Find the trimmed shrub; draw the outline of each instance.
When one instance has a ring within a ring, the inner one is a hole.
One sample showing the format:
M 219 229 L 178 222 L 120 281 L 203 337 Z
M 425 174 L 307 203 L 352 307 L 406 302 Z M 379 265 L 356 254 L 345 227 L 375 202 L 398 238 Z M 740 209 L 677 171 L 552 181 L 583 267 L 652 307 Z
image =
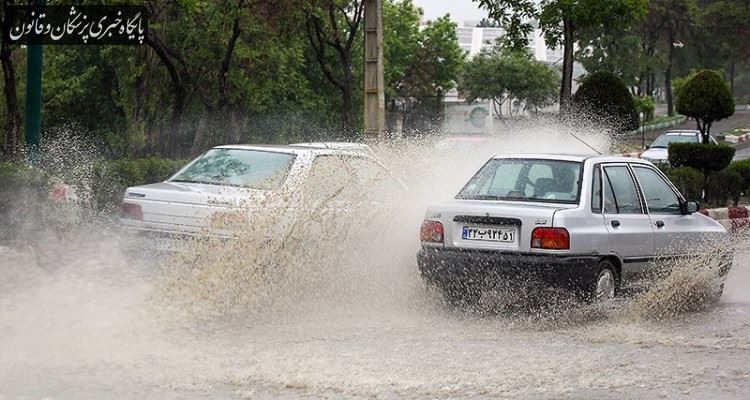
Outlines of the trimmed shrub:
M 729 199 L 732 199 L 733 204 L 737 204 L 743 192 L 744 181 L 742 176 L 736 171 L 731 168 L 727 168 L 710 176 L 706 190 L 706 198 L 709 203 L 720 206 L 726 206 Z
M 612 126 L 619 131 L 630 131 L 639 128 L 639 112 L 636 107 L 636 103 L 621 78 L 609 72 L 601 71 L 592 74 L 585 79 L 577 91 L 573 99 L 573 105 L 580 111 L 599 123 Z
M 676 104 L 677 112 L 688 117 L 695 119 L 702 134 L 704 143 L 708 143 L 711 123 L 726 118 L 734 114 L 734 100 L 727 82 L 717 71 L 703 70 L 688 79 L 680 89 Z
M 701 171 L 705 174 L 719 171 L 725 168 L 730 164 L 735 153 L 735 148 L 730 146 L 694 143 L 670 143 L 668 148 L 669 160 L 672 167 L 690 167 L 695 168 Z
M 695 200 L 701 198 L 704 181 L 704 177 L 700 170 L 689 167 L 670 168 L 665 172 L 668 177 L 687 200 Z

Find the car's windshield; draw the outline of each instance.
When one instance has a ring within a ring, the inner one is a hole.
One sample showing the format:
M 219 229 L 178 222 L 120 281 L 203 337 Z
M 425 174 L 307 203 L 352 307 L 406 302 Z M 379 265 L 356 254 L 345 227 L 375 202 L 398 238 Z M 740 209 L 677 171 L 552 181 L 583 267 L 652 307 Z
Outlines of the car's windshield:
M 684 142 L 690 142 L 694 143 L 698 142 L 697 135 L 693 134 L 673 134 L 671 135 L 665 134 L 658 137 L 653 143 L 650 147 L 653 148 L 668 148 L 669 143 Z
M 266 151 L 233 149 L 212 149 L 201 156 L 184 169 L 168 180 L 172 182 L 184 182 L 235 186 L 263 190 L 275 190 L 280 188 L 285 181 L 295 157 L 293 154 L 281 153 Z
M 577 203 L 579 198 L 581 167 L 581 162 L 538 159 L 493 159 L 488 162 L 469 182 L 458 195 L 458 199 L 503 200 L 565 203 Z

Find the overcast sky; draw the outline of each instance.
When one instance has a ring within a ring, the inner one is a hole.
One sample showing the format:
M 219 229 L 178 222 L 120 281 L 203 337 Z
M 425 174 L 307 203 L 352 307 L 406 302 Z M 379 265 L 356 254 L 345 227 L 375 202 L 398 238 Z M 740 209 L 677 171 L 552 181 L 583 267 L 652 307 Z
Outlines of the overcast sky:
M 477 4 L 471 0 L 414 0 L 415 4 L 424 10 L 425 17 L 429 20 L 435 19 L 447 13 L 449 13 L 454 21 L 460 24 L 465 20 L 478 20 L 487 16 L 486 12 L 478 8 Z

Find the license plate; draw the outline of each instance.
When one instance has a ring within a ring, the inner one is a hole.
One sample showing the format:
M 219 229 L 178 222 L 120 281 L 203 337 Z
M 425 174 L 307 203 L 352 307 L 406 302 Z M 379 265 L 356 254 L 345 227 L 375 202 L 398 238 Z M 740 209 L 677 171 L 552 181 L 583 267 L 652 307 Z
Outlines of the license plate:
M 515 243 L 517 238 L 517 227 L 501 227 L 495 228 L 489 227 L 463 226 L 462 239 L 465 240 L 469 240 L 484 241 L 506 243 Z

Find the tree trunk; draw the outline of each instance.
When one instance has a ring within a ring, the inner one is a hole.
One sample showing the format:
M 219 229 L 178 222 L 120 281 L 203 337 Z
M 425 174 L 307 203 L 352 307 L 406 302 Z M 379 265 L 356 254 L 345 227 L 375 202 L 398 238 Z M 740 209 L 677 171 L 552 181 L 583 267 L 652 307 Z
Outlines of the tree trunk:
M 730 91 L 733 97 L 735 94 L 734 90 L 735 72 L 735 61 L 733 56 L 730 62 Z
M 147 44 L 152 48 L 166 68 L 171 79 L 174 98 L 171 121 L 166 130 L 165 151 L 167 155 L 172 156 L 176 155 L 176 146 L 177 135 L 181 130 L 181 123 L 186 101 L 186 91 L 183 80 L 178 71 L 176 66 L 168 55 L 167 50 L 160 40 L 151 37 L 154 35 L 148 37 Z
M 4 94 L 6 106 L 6 112 L 7 118 L 4 129 L 4 140 L 2 154 L 4 159 L 9 160 L 16 158 L 19 147 L 20 127 L 22 122 L 18 107 L 17 95 L 15 77 L 15 72 L 12 60 L 12 50 L 9 43 L 3 40 L 0 46 L 0 57 L 2 65 L 4 82 Z
M 573 38 L 574 29 L 569 17 L 563 17 L 563 25 L 564 33 L 563 44 L 564 50 L 563 61 L 562 82 L 560 94 L 560 109 L 561 113 L 566 113 L 570 111 L 570 105 L 572 94 L 573 64 L 574 36 Z
M 664 73 L 665 79 L 665 95 L 667 103 L 667 108 L 668 116 L 673 116 L 674 112 L 673 97 L 671 84 L 672 76 L 672 71 L 674 51 L 674 34 L 670 31 L 668 35 L 668 61 L 667 66 Z
M 350 137 L 353 131 L 353 113 L 354 109 L 353 98 L 353 87 L 351 65 L 351 59 L 342 56 L 342 62 L 344 70 L 344 75 L 343 84 L 341 89 L 342 93 L 342 113 L 341 117 L 342 121 L 342 129 L 343 133 L 346 137 Z

